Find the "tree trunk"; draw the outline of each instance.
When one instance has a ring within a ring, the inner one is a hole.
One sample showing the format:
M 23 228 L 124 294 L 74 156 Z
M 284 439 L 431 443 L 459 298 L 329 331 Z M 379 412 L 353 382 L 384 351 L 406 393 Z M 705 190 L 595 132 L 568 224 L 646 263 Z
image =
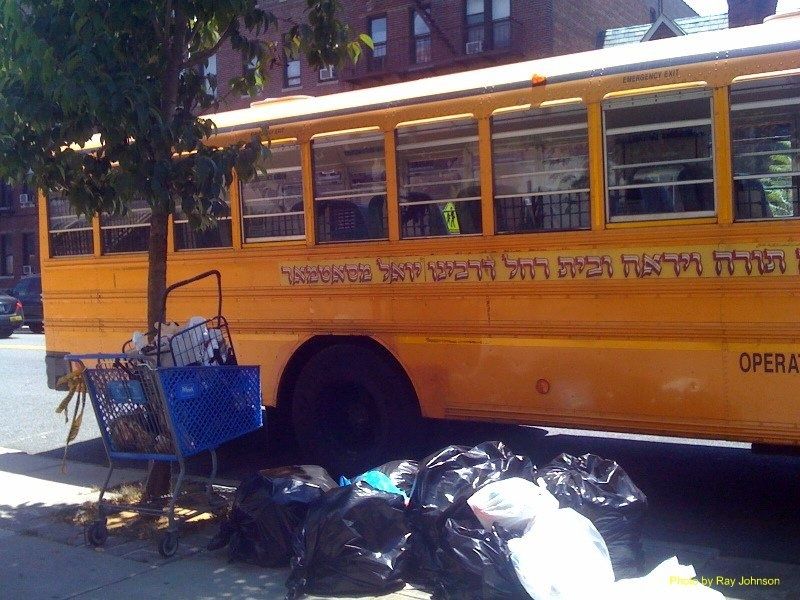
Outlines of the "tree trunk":
M 162 314 L 163 296 L 166 289 L 167 249 L 167 229 L 169 216 L 166 210 L 157 206 L 152 209 L 148 250 L 149 251 L 147 293 L 147 326 L 148 330 L 157 323 L 166 319 L 166 315 Z M 149 501 L 161 497 L 169 491 L 170 475 L 169 463 L 161 462 L 155 462 L 149 474 L 143 495 L 143 501 Z
M 187 47 L 188 22 L 181 7 L 173 7 L 169 1 L 164 17 L 166 37 L 166 58 L 162 78 L 161 115 L 165 123 L 172 123 L 178 102 L 180 75 Z M 167 230 L 170 208 L 157 201 L 153 203 L 149 242 L 148 285 L 147 308 L 148 328 L 166 317 L 162 312 L 163 296 L 166 286 L 167 252 Z M 143 497 L 145 501 L 155 499 L 169 492 L 169 463 L 155 462 L 149 474 Z M 173 147 L 163 148 L 163 156 L 168 160 L 172 158 Z
M 154 207 L 152 211 L 148 250 L 149 255 L 148 266 L 147 297 L 147 329 L 153 328 L 154 324 L 164 320 L 166 316 L 161 314 L 163 297 L 166 287 L 167 253 L 167 238 L 168 214 L 162 207 Z

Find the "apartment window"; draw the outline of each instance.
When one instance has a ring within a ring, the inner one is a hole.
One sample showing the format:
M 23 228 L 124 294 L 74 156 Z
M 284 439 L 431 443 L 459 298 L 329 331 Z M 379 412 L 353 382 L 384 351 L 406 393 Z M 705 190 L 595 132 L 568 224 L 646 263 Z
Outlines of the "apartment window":
M 327 242 L 388 239 L 388 229 L 386 203 L 386 182 L 384 136 L 381 132 L 370 132 L 336 135 L 314 140 L 312 144 L 313 155 L 314 203 L 318 242 Z
M 467 52 L 470 53 L 482 51 L 486 45 L 485 32 L 485 26 L 486 16 L 485 14 L 486 4 L 485 0 L 466 0 L 466 32 Z
M 244 242 L 254 242 L 287 239 L 304 239 L 305 233 L 300 148 L 296 143 L 271 145 L 271 153 L 268 163 L 268 168 L 259 168 L 254 178 L 240 185 Z
M 94 251 L 92 223 L 84 217 L 77 215 L 67 199 L 63 196 L 53 192 L 49 192 L 47 198 L 48 220 L 48 229 L 50 253 L 51 257 L 83 255 L 91 255 Z
M 492 21 L 491 25 L 492 37 L 492 48 L 497 49 L 510 47 L 511 41 L 510 0 L 492 0 Z
M 13 188 L 4 182 L 0 182 L 0 210 L 11 210 L 13 207 Z
M 11 240 L 11 235 L 0 235 L 0 276 L 13 276 L 14 264 Z
M 713 138 L 711 120 L 711 98 L 709 92 L 677 92 L 611 101 L 604 105 L 607 178 L 608 215 L 612 221 L 643 220 L 713 216 L 715 208 L 713 177 Z
M 445 236 L 459 234 L 481 233 L 480 174 L 477 122 L 471 118 L 436 123 L 402 126 L 397 131 L 397 156 L 401 234 L 402 238 Z
M 412 59 L 415 64 L 421 64 L 430 62 L 432 58 L 431 47 L 431 33 L 428 25 L 420 10 L 413 10 L 412 15 L 413 45 L 412 46 Z M 429 9 L 424 9 L 426 16 L 429 15 Z
M 301 85 L 301 71 L 299 59 L 288 59 L 284 66 L 284 88 L 297 87 Z
M 148 202 L 140 197 L 131 202 L 125 214 L 115 215 L 102 214 L 100 218 L 101 240 L 101 247 L 104 254 L 147 251 L 149 242 L 151 210 Z
M 206 64 L 201 67 L 200 75 L 204 78 L 203 87 L 206 94 L 216 97 L 218 92 L 217 87 L 217 56 L 214 54 L 208 58 Z
M 22 258 L 23 272 L 28 273 L 36 272 L 37 268 L 36 253 L 36 234 L 32 232 L 22 233 Z
M 746 220 L 800 217 L 800 76 L 766 79 L 731 85 L 731 124 L 734 178 L 735 215 L 737 220 Z
M 498 233 L 511 233 L 583 229 L 589 229 L 588 125 L 586 108 L 579 107 L 540 109 L 492 117 L 492 147 L 496 225 Z
M 511 37 L 510 0 L 466 0 L 465 8 L 466 34 L 466 43 L 465 50 L 467 54 L 473 54 L 492 49 L 508 48 L 511 44 Z
M 372 17 L 369 21 L 369 34 L 373 42 L 373 49 L 369 52 L 368 69 L 374 71 L 379 71 L 385 68 L 385 61 L 387 50 L 387 19 L 384 15 L 380 17 Z

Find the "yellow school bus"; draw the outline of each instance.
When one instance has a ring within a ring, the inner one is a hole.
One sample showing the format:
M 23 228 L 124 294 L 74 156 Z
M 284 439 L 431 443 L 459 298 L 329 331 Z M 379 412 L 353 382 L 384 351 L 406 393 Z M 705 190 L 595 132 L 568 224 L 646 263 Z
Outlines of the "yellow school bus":
M 253 181 L 234 182 L 214 230 L 195 232 L 176 214 L 169 229 L 168 279 L 174 282 L 213 267 L 223 272 L 224 307 L 241 362 L 261 365 L 264 403 L 289 420 L 302 447 L 327 464 L 370 463 L 399 452 L 420 416 L 576 427 L 793 445 L 800 443 L 800 313 L 800 20 L 777 17 L 762 25 L 501 66 L 315 98 L 297 97 L 254 103 L 250 108 L 215 114 L 218 144 L 249 137 L 268 123 L 272 159 Z M 63 199 L 52 195 L 40 204 L 46 344 L 52 374 L 66 352 L 115 351 L 133 330 L 145 330 L 147 207 L 137 206 L 125 217 L 99 215 L 91 224 L 75 217 Z M 213 289 L 200 287 L 177 296 L 168 316 L 179 321 L 214 309 Z

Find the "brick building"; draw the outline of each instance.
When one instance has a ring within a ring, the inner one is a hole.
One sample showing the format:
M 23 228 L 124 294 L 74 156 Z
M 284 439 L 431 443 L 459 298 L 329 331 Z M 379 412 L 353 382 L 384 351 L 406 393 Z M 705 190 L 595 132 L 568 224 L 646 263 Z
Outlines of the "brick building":
M 39 249 L 37 227 L 38 220 L 36 196 L 31 190 L 0 183 L 0 290 L 12 287 L 23 274 L 39 273 Z
M 333 69 L 313 70 L 302 60 L 290 61 L 277 65 L 268 73 L 269 81 L 260 98 L 300 94 L 316 96 L 370 86 L 511 62 L 596 49 L 603 33 L 607 29 L 655 21 L 659 13 L 674 18 L 696 16 L 695 12 L 681 0 L 586 0 L 582 2 L 571 0 L 432 0 L 428 1 L 366 0 L 344 1 L 344 19 L 354 30 L 371 35 L 376 49 L 366 52 L 356 65 L 347 65 L 337 72 Z M 222 48 L 210 66 L 215 69 L 221 86 L 248 67 L 228 45 Z M 263 0 L 264 6 L 275 13 L 281 22 L 302 21 L 305 0 Z M 228 97 L 222 109 L 247 107 L 256 98 Z

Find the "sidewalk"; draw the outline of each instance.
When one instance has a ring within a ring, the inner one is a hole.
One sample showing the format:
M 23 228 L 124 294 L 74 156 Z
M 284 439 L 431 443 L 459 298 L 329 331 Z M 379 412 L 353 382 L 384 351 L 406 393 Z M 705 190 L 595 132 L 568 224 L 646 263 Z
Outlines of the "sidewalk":
M 66 475 L 60 472 L 60 461 L 0 448 L 0 575 L 4 598 L 32 600 L 39 598 L 64 599 L 148 598 L 195 599 L 225 598 L 234 600 L 254 598 L 280 599 L 284 597 L 288 569 L 267 569 L 239 563 L 228 563 L 224 551 L 213 553 L 205 550 L 206 543 L 216 531 L 216 524 L 193 528 L 183 535 L 177 556 L 167 560 L 158 555 L 154 540 L 111 534 L 105 547 L 93 550 L 85 545 L 82 526 L 69 523 L 63 516 L 85 503 L 97 501 L 97 486 L 103 482 L 106 471 L 105 467 L 71 462 Z M 645 540 L 648 568 L 676 554 L 683 564 L 693 564 L 699 575 L 741 577 L 779 577 L 782 584 L 773 588 L 754 588 L 736 587 L 729 598 L 764 600 L 800 598 L 800 566 L 723 557 L 714 549 L 661 543 Z M 115 473 L 112 484 L 141 481 L 144 471 L 123 470 Z M 429 595 L 407 587 L 398 593 L 381 597 L 390 600 L 424 599 Z

